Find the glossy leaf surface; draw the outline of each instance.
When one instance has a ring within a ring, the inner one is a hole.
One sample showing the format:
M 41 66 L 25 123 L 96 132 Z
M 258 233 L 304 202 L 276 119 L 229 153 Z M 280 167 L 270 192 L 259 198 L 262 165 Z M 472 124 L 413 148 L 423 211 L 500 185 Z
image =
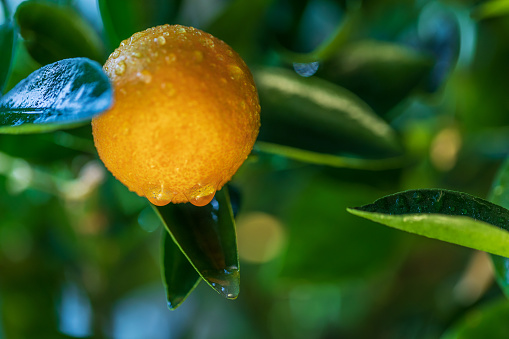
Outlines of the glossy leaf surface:
M 162 247 L 163 245 L 162 268 L 161 268 L 168 304 L 168 308 L 173 310 L 180 306 L 201 280 L 200 276 L 182 253 L 180 249 L 175 243 L 169 234 L 165 230 L 162 235 L 163 237 Z
M 111 49 L 118 47 L 121 41 L 130 37 L 132 34 L 157 25 L 172 23 L 179 10 L 182 0 L 148 0 L 144 1 L 130 0 L 99 0 L 98 3 L 106 34 L 110 44 Z
M 103 46 L 99 37 L 92 27 L 77 13 L 69 7 L 59 6 L 50 2 L 30 2 L 23 2 L 17 9 L 15 16 L 17 22 L 20 28 L 20 32 L 25 41 L 28 50 L 30 54 L 35 60 L 43 65 L 58 61 L 62 59 L 78 57 L 85 57 L 100 62 L 104 61 Z
M 262 126 L 260 131 L 259 140 L 323 153 L 337 154 L 342 152 L 365 156 L 370 156 L 379 158 L 401 154 L 400 145 L 393 129 L 383 120 L 374 113 L 368 106 L 352 93 L 347 90 L 326 81 L 316 78 L 304 78 L 288 70 L 273 68 L 264 68 L 254 73 L 259 93 L 262 110 Z
M 265 153 L 270 154 L 283 156 L 287 158 L 303 162 L 319 165 L 325 165 L 334 167 L 371 170 L 383 170 L 401 167 L 404 163 L 404 159 L 402 157 L 398 157 L 383 159 L 367 159 L 319 153 L 300 149 L 282 145 L 259 141 L 254 145 L 254 150 Z
M 202 207 L 197 207 L 190 204 L 170 204 L 160 207 L 153 206 L 169 232 L 184 254 L 205 281 L 220 294 L 229 299 L 235 299 L 239 292 L 240 279 L 235 226 L 229 197 L 226 187 L 217 192 L 212 202 Z
M 2 51 L 0 54 L 0 97 L 2 93 L 10 70 L 14 52 L 15 36 L 15 31 L 12 23 L 8 22 L 0 26 L 0 50 Z
M 489 200 L 494 203 L 499 205 L 505 208 L 509 208 L 509 160 L 506 160 L 504 164 L 501 167 L 495 180 L 491 191 L 489 195 Z M 491 256 L 495 272 L 495 277 L 497 282 L 508 298 L 509 298 L 509 258 L 501 256 L 493 255 Z
M 509 316 L 509 303 L 506 299 L 493 302 L 480 308 L 473 309 L 464 316 L 443 335 L 440 339 L 467 339 L 490 338 L 507 338 L 509 335 L 509 324 L 507 320 Z
M 113 101 L 112 89 L 109 80 L 98 63 L 84 58 L 74 58 L 59 61 L 41 68 L 19 83 L 0 100 L 0 133 L 27 133 L 48 131 L 60 128 L 70 127 L 89 120 L 94 116 L 104 111 L 110 107 Z
M 504 208 L 468 194 L 440 189 L 425 189 L 421 190 L 411 190 L 387 196 L 377 200 L 373 204 L 347 209 L 350 213 L 402 230 L 424 236 L 504 256 L 509 256 L 509 234 L 507 230 L 509 223 L 509 211 Z

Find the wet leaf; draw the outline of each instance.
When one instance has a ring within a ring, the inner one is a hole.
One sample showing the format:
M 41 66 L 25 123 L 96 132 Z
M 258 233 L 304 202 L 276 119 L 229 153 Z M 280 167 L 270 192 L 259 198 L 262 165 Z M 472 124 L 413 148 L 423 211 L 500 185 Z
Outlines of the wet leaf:
M 20 29 L 21 36 L 25 39 L 25 43 L 30 54 L 35 60 L 43 65 L 51 63 L 62 59 L 78 57 L 85 57 L 100 62 L 104 61 L 103 45 L 99 36 L 89 24 L 77 13 L 72 8 L 60 6 L 50 2 L 34 1 L 27 1 L 18 6 L 15 17 Z
M 182 304 L 188 296 L 196 287 L 201 280 L 200 276 L 182 253 L 180 249 L 175 243 L 169 234 L 165 230 L 162 235 L 163 237 L 163 250 L 162 265 L 161 269 L 168 303 L 168 308 L 174 310 Z
M 384 170 L 402 167 L 404 163 L 404 157 L 398 157 L 382 159 L 366 159 L 353 157 L 341 156 L 329 154 L 324 154 L 300 149 L 287 146 L 258 141 L 254 146 L 254 150 L 260 152 L 270 154 L 283 156 L 287 158 L 303 162 L 319 165 L 325 165 L 334 167 L 373 170 Z
M 440 339 L 467 339 L 490 338 L 507 338 L 509 335 L 509 324 L 507 320 L 509 316 L 509 303 L 506 299 L 493 302 L 480 308 L 477 308 L 469 312 L 464 316 L 449 329 L 444 334 Z
M 240 279 L 235 226 L 229 196 L 226 187 L 217 192 L 212 202 L 202 207 L 197 207 L 190 204 L 170 204 L 161 207 L 153 206 L 167 229 L 184 254 L 205 281 L 220 294 L 229 299 L 235 299 L 239 292 L 239 285 Z
M 387 196 L 377 200 L 373 204 L 347 209 L 351 213 L 372 220 L 397 229 L 495 254 L 509 257 L 509 233 L 507 229 L 509 225 L 509 210 L 469 194 L 439 189 L 423 189 L 421 190 L 411 190 Z
M 369 106 L 349 91 L 324 80 L 316 78 L 304 78 L 288 70 L 273 68 L 263 68 L 254 73 L 259 92 L 262 110 L 262 126 L 260 131 L 259 140 L 316 152 L 333 154 L 346 153 L 351 153 L 361 156 L 381 158 L 400 155 L 401 147 L 394 131 L 389 125 L 372 111 Z
M 0 49 L 3 53 L 0 53 L 0 97 L 4 89 L 6 81 L 8 77 L 12 62 L 13 58 L 15 41 L 15 31 L 12 23 L 8 22 L 0 26 Z
M 94 116 L 102 112 L 111 106 L 113 99 L 112 89 L 109 80 L 98 63 L 84 58 L 73 58 L 59 61 L 41 68 L 19 83 L 0 100 L 0 133 L 28 133 L 43 132 L 63 128 L 69 128 L 90 120 Z
M 410 94 L 429 74 L 433 66 L 433 58 L 429 55 L 421 53 L 399 44 L 368 40 L 348 44 L 327 62 L 322 64 L 317 73 L 320 76 L 352 91 L 365 101 L 379 113 L 384 113 Z
M 489 195 L 489 200 L 493 203 L 497 204 L 505 208 L 509 208 L 509 160 L 508 158 L 501 167 L 495 180 L 494 181 L 493 186 Z M 495 277 L 498 284 L 508 299 L 509 297 L 509 258 L 501 256 L 491 255 L 495 271 Z
M 157 25 L 167 24 L 173 22 L 181 6 L 182 0 L 147 0 L 143 1 L 131 0 L 99 0 L 98 3 L 106 34 L 109 41 L 110 49 L 118 47 L 121 41 L 128 38 L 135 33 Z

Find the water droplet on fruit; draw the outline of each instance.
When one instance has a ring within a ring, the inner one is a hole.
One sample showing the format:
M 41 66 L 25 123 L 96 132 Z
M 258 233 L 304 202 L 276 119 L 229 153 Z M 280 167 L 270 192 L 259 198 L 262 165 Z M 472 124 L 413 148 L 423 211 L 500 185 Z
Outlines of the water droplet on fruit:
M 197 188 L 191 190 L 188 199 L 190 203 L 196 206 L 204 206 L 211 202 L 214 197 L 216 190 L 212 185 L 208 185 L 204 186 L 201 186 Z
M 176 55 L 173 53 L 171 53 L 166 56 L 165 55 L 165 59 L 166 63 L 170 64 L 176 61 Z
M 115 59 L 119 57 L 120 53 L 118 49 L 114 51 L 110 56 L 111 58 Z
M 177 30 L 177 32 L 182 34 L 186 33 L 186 29 L 182 26 L 178 26 L 176 30 Z
M 213 40 L 209 38 L 205 37 L 201 39 L 200 40 L 201 44 L 205 47 L 208 47 L 213 48 L 215 45 Z
M 159 36 L 156 40 L 156 42 L 160 45 L 165 45 L 166 43 L 166 38 L 165 40 L 164 36 Z
M 171 191 L 164 189 L 164 185 L 150 185 L 145 191 L 145 195 L 149 201 L 153 204 L 157 206 L 162 206 L 166 205 L 171 202 L 172 199 L 174 195 Z
M 202 61 L 204 57 L 202 52 L 200 51 L 194 51 L 193 53 L 193 57 L 196 62 L 200 62 Z
M 230 65 L 229 64 L 228 69 L 230 73 L 231 79 L 236 80 L 238 80 L 243 76 L 244 72 L 238 66 L 234 65 Z
M 126 65 L 124 61 L 120 61 L 117 65 L 115 69 L 115 74 L 119 76 L 120 76 L 125 73 L 126 67 Z
M 136 58 L 141 58 L 142 54 L 141 56 L 141 53 L 137 52 L 133 52 L 132 55 Z
M 152 75 L 148 70 L 144 70 L 141 72 L 136 73 L 141 80 L 142 81 L 147 84 L 151 82 L 152 80 Z

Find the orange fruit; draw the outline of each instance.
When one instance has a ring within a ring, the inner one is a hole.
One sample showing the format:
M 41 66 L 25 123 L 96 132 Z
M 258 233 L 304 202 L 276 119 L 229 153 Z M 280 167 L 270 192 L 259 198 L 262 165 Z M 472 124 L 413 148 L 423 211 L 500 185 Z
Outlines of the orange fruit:
M 216 192 L 230 179 L 250 153 L 258 133 L 260 122 L 260 107 L 256 88 L 250 71 L 240 56 L 225 43 L 209 34 L 191 27 L 163 25 L 142 31 L 125 40 L 110 56 L 103 67 L 113 84 L 116 101 L 111 109 L 92 120 L 94 142 L 101 160 L 117 179 L 138 195 L 147 197 L 153 204 L 161 206 L 171 202 L 176 203 L 190 202 L 195 205 L 202 206 L 210 202 Z

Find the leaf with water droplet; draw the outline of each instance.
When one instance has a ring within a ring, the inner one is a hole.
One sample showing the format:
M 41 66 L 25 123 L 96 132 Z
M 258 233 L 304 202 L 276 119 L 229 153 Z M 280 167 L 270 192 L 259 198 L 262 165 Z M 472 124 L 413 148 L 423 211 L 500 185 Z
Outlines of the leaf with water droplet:
M 397 229 L 495 254 L 509 257 L 509 210 L 480 198 L 464 193 L 440 189 L 422 189 L 402 192 L 380 198 L 373 203 L 365 206 L 346 209 L 351 213 Z
M 200 281 L 201 277 L 183 254 L 170 235 L 166 231 L 163 232 L 162 253 L 162 266 L 161 268 L 163 281 L 165 288 L 167 299 L 169 309 L 174 310 L 181 305 L 192 291 L 196 288 Z
M 10 134 L 43 132 L 72 127 L 88 121 L 93 117 L 108 109 L 113 104 L 113 91 L 108 78 L 98 63 L 85 58 L 75 58 L 62 60 L 43 67 L 34 72 L 20 82 L 4 96 L 0 100 L 0 133 L 6 133 Z
M 165 206 L 153 206 L 171 235 L 189 261 L 204 280 L 221 295 L 229 299 L 235 299 L 239 292 L 240 278 L 235 225 L 228 192 L 225 186 L 221 191 L 217 192 L 213 200 L 205 206 L 198 207 L 188 203 L 184 204 L 169 204 Z
M 500 168 L 498 173 L 494 181 L 490 192 L 488 196 L 488 200 L 505 208 L 509 208 L 509 157 Z M 503 256 L 493 255 L 491 256 L 495 272 L 495 277 L 498 284 L 508 299 L 509 297 L 509 258 Z
M 0 54 L 0 96 L 4 89 L 6 80 L 7 80 L 9 72 L 10 71 L 13 58 L 15 41 L 16 34 L 12 22 L 7 22 L 0 26 L 0 51 L 2 51 Z
M 289 70 L 274 68 L 264 68 L 253 71 L 263 109 L 261 126 L 258 140 L 325 154 L 334 154 L 347 153 L 362 157 L 382 158 L 400 156 L 402 152 L 402 147 L 395 132 L 389 124 L 375 114 L 368 105 L 352 93 L 327 81 L 313 77 L 309 78 L 304 78 Z
M 25 40 L 24 42 L 30 54 L 35 60 L 43 65 L 51 63 L 63 59 L 78 57 L 85 57 L 100 62 L 104 61 L 105 56 L 104 47 L 101 39 L 94 29 L 90 24 L 86 21 L 74 10 L 68 6 L 61 6 L 51 2 L 37 1 L 27 1 L 20 4 L 17 9 L 15 15 L 16 21 L 20 29 L 20 34 Z

